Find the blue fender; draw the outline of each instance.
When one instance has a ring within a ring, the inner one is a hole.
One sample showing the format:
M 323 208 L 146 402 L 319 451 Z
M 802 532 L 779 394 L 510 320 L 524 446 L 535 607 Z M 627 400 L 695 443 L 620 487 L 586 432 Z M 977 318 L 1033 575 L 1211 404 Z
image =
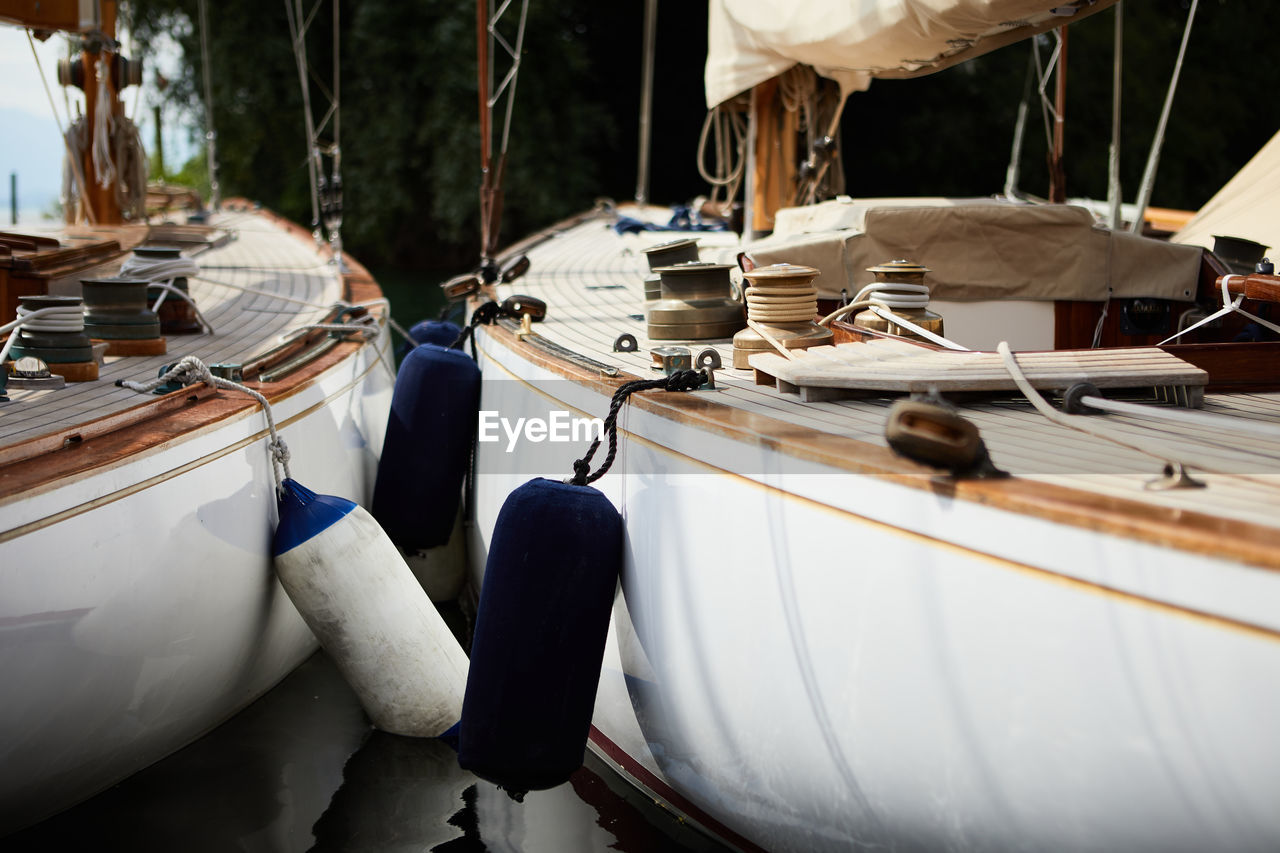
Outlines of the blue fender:
M 463 352 L 427 342 L 411 350 L 399 368 L 370 510 L 394 543 L 404 549 L 425 549 L 447 544 L 461 498 L 462 483 L 469 463 L 480 395 L 480 371 L 474 360 Z
M 547 788 L 563 783 L 583 763 L 613 601 L 623 558 L 623 520 L 613 504 L 595 488 L 536 478 L 513 491 L 500 511 L 488 556 L 478 612 L 459 733 L 459 764 L 514 793 Z

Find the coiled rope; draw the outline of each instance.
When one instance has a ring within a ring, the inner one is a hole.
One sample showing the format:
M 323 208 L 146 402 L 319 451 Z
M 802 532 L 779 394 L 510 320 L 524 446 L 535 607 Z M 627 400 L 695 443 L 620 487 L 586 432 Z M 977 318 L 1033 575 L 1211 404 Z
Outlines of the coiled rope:
M 10 333 L 0 350 L 0 366 L 2 366 L 18 336 L 17 331 L 24 328 L 32 331 L 60 333 L 76 333 L 84 330 L 84 317 L 82 305 L 78 305 L 55 306 L 32 310 L 19 305 L 16 319 L 0 327 L 0 334 Z
M 741 107 L 726 102 L 708 111 L 700 134 L 697 151 L 697 167 L 700 175 L 712 188 L 710 202 L 726 212 L 739 195 L 746 163 L 747 122 Z M 714 140 L 715 160 L 714 173 L 706 167 L 707 144 Z
M 930 290 L 928 285 L 903 282 L 873 282 L 860 290 L 851 303 L 845 305 L 823 318 L 819 324 L 827 328 L 832 322 L 858 310 L 869 309 L 879 317 L 919 335 L 929 341 L 949 349 L 960 351 L 969 351 L 966 347 L 928 330 L 895 313 L 891 309 L 909 309 L 922 310 L 928 306 Z
M 123 264 L 119 273 L 119 277 L 145 280 L 149 282 L 149 287 L 159 288 L 161 292 L 155 303 L 151 306 L 151 310 L 158 311 L 168 296 L 172 295 L 185 301 L 192 307 L 200 323 L 207 333 L 212 334 L 213 328 L 200 311 L 193 298 L 173 284 L 173 280 L 180 277 L 191 278 L 198 276 L 200 269 L 192 258 L 184 257 L 173 259 L 144 258 L 133 255 Z
M 144 381 L 117 380 L 116 385 L 141 393 L 149 393 L 162 385 L 177 381 L 185 387 L 197 383 L 203 383 L 215 388 L 239 391 L 253 397 L 262 407 L 270 437 L 268 447 L 273 464 L 273 475 L 277 493 L 281 493 L 282 478 L 291 478 L 289 467 L 290 453 L 284 441 L 278 434 L 270 404 L 260 392 L 227 379 L 215 376 L 206 365 L 194 356 L 185 356 L 156 378 Z
M 774 324 L 811 321 L 818 311 L 816 287 L 811 280 L 800 284 L 784 284 L 778 281 L 765 284 L 753 284 L 744 290 L 749 318 L 757 322 Z
M 639 391 L 657 389 L 672 391 L 692 391 L 707 382 L 706 370 L 679 370 L 664 378 L 652 380 L 635 380 L 624 384 L 617 389 L 612 398 L 609 414 L 604 421 L 604 429 L 608 436 L 609 449 L 601 466 L 594 474 L 590 473 L 590 464 L 601 443 L 601 438 L 594 439 L 585 456 L 573 463 L 574 475 L 565 481 L 573 485 L 589 485 L 602 477 L 612 466 L 617 454 L 617 419 L 619 412 L 631 394 Z

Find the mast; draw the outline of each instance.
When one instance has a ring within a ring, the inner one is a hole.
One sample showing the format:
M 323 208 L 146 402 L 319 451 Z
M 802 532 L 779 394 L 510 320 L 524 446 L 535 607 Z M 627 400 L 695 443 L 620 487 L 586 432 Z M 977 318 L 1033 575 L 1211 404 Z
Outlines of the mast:
M 493 222 L 493 208 L 496 202 L 496 189 L 493 182 L 489 96 L 491 83 L 489 71 L 488 34 L 488 13 L 486 0 L 477 0 L 477 58 L 481 168 L 480 207 L 481 233 L 481 268 L 492 264 L 494 247 Z
M 652 99 L 657 9 L 657 0 L 646 0 L 645 5 L 644 40 L 643 44 L 641 104 L 639 122 L 639 154 L 635 200 L 637 204 L 643 205 L 648 201 L 649 187 L 649 164 L 651 141 Z
M 1060 40 L 1058 60 L 1055 75 L 1055 103 L 1053 119 L 1052 147 L 1049 157 L 1049 172 L 1050 178 L 1049 201 L 1053 203 L 1064 203 L 1066 199 L 1064 157 L 1065 104 L 1066 94 L 1066 69 L 1068 50 L 1068 29 L 1065 25 L 1058 28 Z
M 515 93 L 521 64 L 528 9 L 528 0 L 521 0 L 514 44 L 507 40 L 498 29 L 498 22 L 515 0 L 505 0 L 490 14 L 485 0 L 476 0 L 479 123 L 481 136 L 481 179 L 480 202 L 481 234 L 481 272 L 486 283 L 495 281 L 500 273 L 495 264 L 502 208 L 502 182 L 509 142 Z M 506 103 L 500 142 L 494 155 L 492 113 L 496 103 L 505 98 Z M 494 86 L 494 56 L 490 49 L 489 38 L 510 63 L 500 82 Z

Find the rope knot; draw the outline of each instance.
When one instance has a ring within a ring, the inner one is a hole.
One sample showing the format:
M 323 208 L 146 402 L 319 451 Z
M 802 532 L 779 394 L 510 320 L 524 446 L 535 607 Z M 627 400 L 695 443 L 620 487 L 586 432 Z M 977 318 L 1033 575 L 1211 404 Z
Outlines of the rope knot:
M 574 474 L 568 482 L 573 485 L 583 486 L 587 484 L 590 471 L 589 457 L 577 460 L 573 464 Z
M 705 371 L 692 369 L 676 371 L 670 375 L 666 381 L 665 390 L 672 391 L 689 391 L 697 389 L 707 381 Z

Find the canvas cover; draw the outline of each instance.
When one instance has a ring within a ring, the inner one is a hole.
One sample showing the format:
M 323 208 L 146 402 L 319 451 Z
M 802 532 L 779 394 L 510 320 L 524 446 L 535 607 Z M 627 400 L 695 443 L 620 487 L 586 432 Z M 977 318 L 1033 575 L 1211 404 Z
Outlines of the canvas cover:
M 1280 133 L 1276 134 L 1173 238 L 1174 242 L 1191 244 L 1212 248 L 1214 235 L 1248 239 L 1269 247 L 1273 258 L 1280 249 Z
M 866 268 L 892 260 L 907 259 L 927 266 L 932 298 L 961 301 L 996 299 L 1105 301 L 1108 297 L 1152 297 L 1179 300 L 1190 300 L 1197 284 L 1202 251 L 1198 246 L 1179 245 L 1096 227 L 1091 212 L 1075 206 L 1014 204 L 991 199 L 854 200 L 846 197 L 810 207 L 781 211 L 774 234 L 744 248 L 757 266 L 783 262 L 813 266 L 822 273 L 815 282 L 822 298 L 838 298 L 843 288 L 851 295 L 875 278 Z
M 803 0 L 709 0 L 709 47 L 704 79 L 709 109 L 798 64 L 812 65 L 819 74 L 837 80 L 845 92 L 865 90 L 873 77 L 899 77 L 926 74 L 1112 6 L 1115 0 Z

